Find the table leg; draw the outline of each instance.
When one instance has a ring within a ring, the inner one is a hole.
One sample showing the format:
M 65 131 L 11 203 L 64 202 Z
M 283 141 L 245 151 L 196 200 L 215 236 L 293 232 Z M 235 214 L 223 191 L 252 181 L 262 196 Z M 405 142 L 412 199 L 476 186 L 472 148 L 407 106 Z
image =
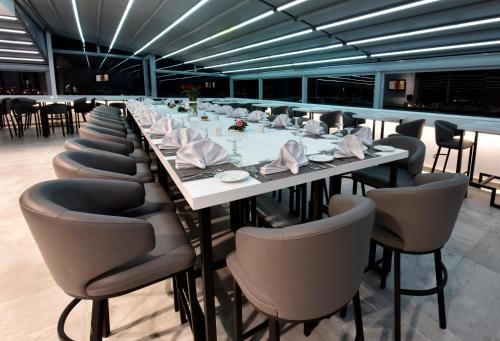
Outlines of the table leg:
M 329 195 L 330 197 L 334 195 L 342 193 L 341 192 L 341 184 L 342 180 L 341 175 L 335 175 L 337 176 L 332 176 L 330 177 L 329 190 Z
M 48 115 L 44 114 L 41 114 L 40 117 L 41 124 L 42 130 L 42 135 L 45 137 L 49 137 L 50 133 L 50 131 Z
M 472 182 L 474 181 L 474 174 L 476 158 L 477 151 L 478 139 L 479 132 L 476 131 L 475 134 L 474 141 L 474 145 L 471 150 L 472 156 L 472 158 L 469 173 L 469 181 Z
M 462 148 L 463 144 L 464 137 L 464 133 L 463 129 L 460 133 L 459 144 L 459 148 L 458 152 L 456 169 L 456 173 L 461 173 L 461 169 L 463 150 Z
M 390 165 L 390 171 L 389 186 L 392 187 L 397 187 L 397 174 L 398 170 L 396 162 L 391 162 Z
M 372 125 L 372 139 L 375 140 L 376 123 L 376 121 L 374 118 Z
M 322 206 L 323 202 L 322 197 L 323 193 L 322 192 L 322 181 L 320 180 L 316 180 L 311 183 L 311 220 L 318 220 L 322 218 Z
M 385 121 L 381 121 L 381 133 L 380 137 L 381 139 L 384 138 Z
M 201 253 L 203 292 L 204 309 L 205 319 L 205 334 L 208 341 L 216 341 L 216 326 L 215 303 L 214 280 L 213 260 L 212 239 L 211 214 L 211 208 L 205 208 L 199 211 L 199 218 L 201 233 L 201 244 L 200 242 Z

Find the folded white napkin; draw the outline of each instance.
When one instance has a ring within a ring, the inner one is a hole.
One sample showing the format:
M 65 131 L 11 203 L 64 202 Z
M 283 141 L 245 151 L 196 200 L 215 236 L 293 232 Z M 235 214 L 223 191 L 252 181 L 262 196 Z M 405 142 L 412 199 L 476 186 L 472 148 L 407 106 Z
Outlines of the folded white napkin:
M 273 161 L 269 164 L 262 166 L 259 170 L 261 174 L 268 174 L 280 172 L 287 170 L 290 170 L 294 174 L 299 174 L 299 167 L 309 163 L 305 153 L 304 147 L 297 142 L 293 140 L 288 140 L 282 147 L 279 154 L 278 158 Z
M 291 125 L 291 120 L 287 114 L 280 114 L 280 115 L 276 117 L 272 123 L 272 126 L 275 127 L 286 127 L 290 125 Z
M 215 112 L 219 114 L 225 114 L 225 111 L 222 106 L 217 104 L 213 104 L 213 106 L 212 107 Z
M 143 103 L 148 104 L 153 104 L 154 102 L 152 99 L 148 98 L 144 98 L 143 101 Z
M 129 99 L 131 100 L 127 100 L 126 104 L 127 110 L 131 112 L 133 115 L 137 110 L 138 108 L 142 103 L 134 99 Z
M 165 105 L 170 106 L 175 106 L 175 101 L 172 99 L 169 98 L 164 101 Z
M 325 133 L 323 127 L 321 126 L 321 122 L 313 120 L 309 120 L 304 126 L 304 132 L 311 134 L 319 135 Z
M 227 151 L 220 145 L 210 140 L 199 140 L 185 145 L 178 150 L 176 154 L 175 165 L 177 169 L 197 167 L 203 169 L 208 166 L 226 163 L 229 161 Z
M 258 110 L 257 110 L 250 112 L 250 114 L 248 116 L 248 120 L 251 121 L 260 121 L 266 119 L 267 117 L 266 113 Z
M 185 145 L 195 141 L 202 140 L 201 134 L 197 131 L 193 129 L 189 128 L 179 128 L 173 130 L 165 135 L 162 139 L 162 141 L 160 145 L 160 149 L 174 149 L 179 148 Z
M 223 105 L 221 108 L 222 112 L 227 115 L 229 115 L 233 112 L 233 108 L 231 106 L 227 105 Z
M 248 109 L 244 108 L 237 108 L 232 112 L 230 116 L 235 118 L 239 118 L 248 115 Z
M 337 158 L 356 157 L 359 159 L 364 159 L 364 152 L 368 148 L 354 135 L 346 135 L 337 145 L 337 150 L 334 155 Z
M 373 144 L 372 133 L 370 128 L 366 127 L 362 127 L 355 133 L 354 134 L 360 141 L 362 143 L 365 145 L 369 146 Z
M 151 127 L 149 131 L 150 134 L 161 134 L 163 135 L 168 133 L 175 129 L 180 128 L 182 128 L 182 124 L 174 119 L 165 117 L 163 117 L 154 123 Z

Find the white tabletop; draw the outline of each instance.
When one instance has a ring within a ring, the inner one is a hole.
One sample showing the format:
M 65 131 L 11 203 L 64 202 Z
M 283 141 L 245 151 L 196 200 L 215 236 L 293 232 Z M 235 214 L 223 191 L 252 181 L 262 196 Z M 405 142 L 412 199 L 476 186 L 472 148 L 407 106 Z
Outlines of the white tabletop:
M 260 107 L 271 108 L 278 107 L 287 106 L 286 104 L 272 103 L 253 103 L 251 104 L 255 107 Z
M 458 129 L 464 130 L 465 131 L 469 131 L 483 133 L 496 135 L 500 135 L 500 123 L 496 122 L 492 122 L 488 123 L 484 122 L 467 122 L 465 123 L 461 123 L 457 125 Z
M 360 118 L 372 120 L 384 121 L 395 122 L 399 123 L 400 120 L 405 118 L 404 117 L 400 117 L 389 114 L 377 113 L 362 113 L 360 114 L 356 114 L 352 116 L 355 118 Z
M 306 173 L 288 176 L 283 178 L 262 182 L 252 177 L 240 182 L 228 184 L 219 182 L 212 178 L 189 181 L 184 182 L 178 177 L 173 165 L 170 161 L 174 160 L 175 156 L 165 157 L 148 134 L 148 129 L 141 128 L 142 132 L 163 165 L 193 210 L 197 210 L 289 187 L 342 174 L 361 169 L 406 158 L 409 151 L 397 149 L 393 152 L 379 153 L 378 157 L 361 160 Z M 205 128 L 210 132 L 208 137 L 230 151 L 232 144 L 226 140 L 231 137 L 238 136 L 241 140 L 238 145 L 238 151 L 243 155 L 242 166 L 256 164 L 276 157 L 283 143 L 291 139 L 297 139 L 291 130 L 266 129 L 264 133 L 256 133 L 256 124 L 250 123 L 246 132 L 228 132 L 227 127 L 233 122 L 233 118 L 221 116 L 216 120 L 214 114 L 209 115 L 210 121 L 201 121 L 197 118 L 191 118 L 188 122 L 186 114 L 171 115 L 178 119 L 184 118 L 186 125 L 201 131 Z M 304 143 L 307 147 L 307 154 L 313 154 L 323 150 L 333 148 L 332 140 L 326 139 L 315 139 L 304 137 Z M 214 135 L 216 126 L 222 128 L 223 136 L 218 137 Z
M 298 107 L 294 107 L 290 110 L 300 112 L 305 112 L 322 113 L 331 112 L 334 110 L 322 108 L 317 108 L 311 107 L 313 108 Z

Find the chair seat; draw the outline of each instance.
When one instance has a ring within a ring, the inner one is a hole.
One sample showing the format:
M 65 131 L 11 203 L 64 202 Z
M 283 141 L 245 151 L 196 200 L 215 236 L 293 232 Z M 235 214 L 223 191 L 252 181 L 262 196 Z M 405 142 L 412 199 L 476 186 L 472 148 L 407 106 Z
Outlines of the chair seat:
M 140 179 L 141 182 L 145 183 L 154 181 L 154 178 L 148 163 L 136 163 L 136 168 L 137 170 L 135 176 Z
M 446 141 L 442 141 L 438 142 L 438 146 L 445 148 L 455 149 L 459 149 L 459 146 L 460 142 L 458 138 L 457 138 L 450 140 Z M 475 144 L 472 141 L 463 139 L 463 142 L 462 149 L 466 149 L 471 147 Z
M 173 205 L 173 202 L 166 192 L 162 185 L 160 183 L 154 182 L 147 182 L 149 183 L 144 183 L 143 185 L 145 189 L 145 200 L 146 202 L 157 203 L 164 203 Z
M 229 270 L 234 279 L 238 284 L 248 301 L 258 310 L 270 316 L 278 316 L 278 312 L 276 307 L 268 296 L 259 290 L 259 289 L 256 285 L 252 285 L 253 283 L 252 279 L 245 273 L 238 260 L 235 252 L 233 252 L 227 256 L 226 263 Z
M 150 164 L 151 162 L 151 160 L 147 153 L 142 149 L 138 148 L 135 148 L 133 152 L 128 155 L 130 157 L 137 161 L 135 162 L 141 163 L 145 163 Z
M 171 275 L 189 268 L 194 264 L 195 253 L 191 245 L 186 236 L 183 228 L 177 217 L 176 213 L 166 208 L 166 210 L 145 215 L 137 218 L 146 220 L 152 225 L 154 230 L 156 243 L 154 249 L 147 254 L 137 258 L 100 276 L 88 284 L 86 290 L 89 297 L 98 297 L 115 296 L 121 293 L 137 289 L 146 285 L 171 276 Z
M 390 166 L 384 165 L 377 166 L 371 167 L 364 169 L 358 171 L 352 172 L 352 179 L 376 188 L 380 188 L 389 187 L 390 181 Z M 406 170 L 398 167 L 397 173 L 396 186 L 399 187 L 410 186 L 413 182 L 413 176 Z
M 376 242 L 385 246 L 399 250 L 403 250 L 404 246 L 404 242 L 401 238 L 391 231 L 383 227 L 376 223 L 375 223 L 373 228 L 372 235 L 372 239 Z

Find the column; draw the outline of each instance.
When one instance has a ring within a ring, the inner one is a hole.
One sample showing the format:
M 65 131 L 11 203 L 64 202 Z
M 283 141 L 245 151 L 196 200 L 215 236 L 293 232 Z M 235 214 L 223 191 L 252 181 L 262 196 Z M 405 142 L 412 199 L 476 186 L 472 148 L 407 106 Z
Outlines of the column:
M 301 93 L 302 97 L 301 98 L 302 103 L 307 103 L 308 101 L 308 77 L 306 76 L 302 76 L 302 88 Z
M 156 62 L 155 57 L 154 55 L 150 55 L 148 56 L 149 60 L 150 75 L 151 95 L 153 97 L 157 97 L 157 91 L 156 72 Z
M 229 81 L 229 97 L 233 98 L 234 96 L 234 79 L 230 78 Z
M 263 80 L 264 79 L 260 78 L 258 80 L 258 99 L 261 100 L 263 99 Z
M 374 87 L 374 91 L 373 108 L 378 109 L 383 107 L 384 94 L 385 76 L 383 72 L 379 71 L 375 73 Z
M 52 47 L 51 36 L 49 32 L 46 32 L 47 57 L 48 61 L 49 68 L 49 72 L 46 73 L 47 89 L 48 93 L 53 96 L 57 96 L 57 91 L 55 79 L 55 72 Z
M 149 84 L 148 70 L 148 66 L 146 58 L 144 58 L 143 61 L 143 74 L 144 90 L 144 94 L 145 96 L 149 96 L 150 91 Z

